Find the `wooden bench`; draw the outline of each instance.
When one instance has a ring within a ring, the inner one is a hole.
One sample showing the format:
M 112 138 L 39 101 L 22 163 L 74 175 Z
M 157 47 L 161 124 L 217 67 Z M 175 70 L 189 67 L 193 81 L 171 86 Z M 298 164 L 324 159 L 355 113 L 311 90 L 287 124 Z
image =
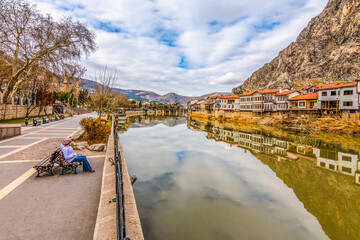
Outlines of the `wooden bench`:
M 61 175 L 62 175 L 66 174 L 64 173 L 71 170 L 75 174 L 77 174 L 76 169 L 80 164 L 77 162 L 72 162 L 68 163 L 64 158 L 62 153 L 60 149 L 57 149 L 55 152 L 57 157 L 55 161 L 62 167 L 62 171 Z
M 55 159 L 56 161 L 57 156 L 54 151 L 54 153 L 47 157 L 43 160 L 37 164 L 32 168 L 34 168 L 36 169 L 38 174 L 37 175 L 36 177 L 40 177 L 40 174 L 44 172 L 48 172 L 51 176 L 53 175 L 53 171 L 52 170 L 54 165 Z
M 51 155 L 47 157 L 39 163 L 34 166 L 38 173 L 36 177 L 40 177 L 40 174 L 44 172 L 48 172 L 52 177 L 54 175 L 53 172 L 54 163 L 58 163 L 62 168 L 62 172 L 61 175 L 64 175 L 67 171 L 71 170 L 75 174 L 77 174 L 76 169 L 78 165 L 82 165 L 78 162 L 69 162 L 71 163 L 66 162 L 60 149 L 61 148 L 59 148 L 51 154 Z
M 40 122 L 42 121 L 37 118 L 34 118 L 33 121 L 33 126 L 41 125 L 42 122 Z

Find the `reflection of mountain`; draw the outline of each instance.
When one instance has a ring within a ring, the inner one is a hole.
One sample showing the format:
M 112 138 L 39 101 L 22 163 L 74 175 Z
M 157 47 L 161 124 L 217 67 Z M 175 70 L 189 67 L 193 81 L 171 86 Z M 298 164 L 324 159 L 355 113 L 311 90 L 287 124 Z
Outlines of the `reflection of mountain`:
M 152 127 L 161 124 L 165 125 L 169 127 L 173 127 L 177 125 L 184 124 L 186 124 L 186 118 L 177 117 L 159 116 L 139 116 L 137 117 L 130 117 L 129 121 L 131 122 L 130 128 L 137 128 Z
M 323 229 L 330 239 L 360 239 L 360 218 L 357 210 L 360 205 L 360 187 L 354 184 L 354 175 L 357 183 L 359 179 L 358 173 L 359 157 L 357 152 L 350 150 L 346 151 L 342 146 L 330 146 L 320 141 L 315 141 L 315 147 L 303 143 L 314 143 L 314 140 L 308 141 L 306 138 L 314 136 L 287 136 L 283 138 L 279 138 L 253 130 L 244 131 L 234 130 L 228 127 L 224 128 L 214 127 L 217 125 L 212 122 L 202 122 L 193 120 L 188 122 L 188 128 L 195 130 L 209 132 L 206 138 L 226 142 L 232 145 L 236 144 L 241 148 L 248 150 L 262 162 L 271 168 L 276 174 L 288 187 L 292 188 L 297 197 L 304 205 L 307 210 L 317 218 Z M 288 140 L 293 138 L 293 142 Z

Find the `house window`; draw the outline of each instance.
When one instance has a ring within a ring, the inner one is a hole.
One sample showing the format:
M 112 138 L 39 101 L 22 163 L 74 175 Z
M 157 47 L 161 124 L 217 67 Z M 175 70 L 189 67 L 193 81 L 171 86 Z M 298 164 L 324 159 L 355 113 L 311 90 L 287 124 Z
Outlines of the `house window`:
M 305 107 L 305 102 L 299 102 L 299 107 Z
M 347 167 L 342 167 L 342 170 L 343 172 L 352 173 L 352 169 Z
M 331 96 L 336 96 L 336 91 L 331 91 Z
M 297 107 L 297 102 L 293 102 L 292 105 L 293 107 Z
M 329 169 L 334 170 L 335 170 L 335 165 L 331 164 L 329 164 Z
M 351 157 L 349 156 L 342 156 L 342 160 L 345 161 L 351 162 Z
M 349 102 L 343 102 L 343 106 L 353 106 L 353 102 L 351 101 L 347 101 Z
M 322 96 L 327 96 L 327 92 L 322 92 Z
M 320 166 L 323 167 L 325 167 L 326 166 L 324 162 L 320 162 Z
M 345 90 L 344 93 L 344 95 L 353 95 L 353 90 Z

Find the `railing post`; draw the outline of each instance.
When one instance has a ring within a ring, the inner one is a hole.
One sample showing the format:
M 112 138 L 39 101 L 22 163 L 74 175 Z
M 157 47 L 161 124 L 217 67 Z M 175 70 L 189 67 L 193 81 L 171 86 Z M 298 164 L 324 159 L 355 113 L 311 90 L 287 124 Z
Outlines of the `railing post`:
M 125 211 L 124 200 L 123 183 L 122 164 L 121 160 L 121 156 L 119 152 L 118 144 L 119 138 L 118 134 L 116 130 L 115 118 L 113 117 L 113 124 L 114 146 L 114 157 L 115 173 L 116 195 L 116 210 L 117 232 L 117 239 L 120 240 L 131 240 L 128 238 L 126 238 Z

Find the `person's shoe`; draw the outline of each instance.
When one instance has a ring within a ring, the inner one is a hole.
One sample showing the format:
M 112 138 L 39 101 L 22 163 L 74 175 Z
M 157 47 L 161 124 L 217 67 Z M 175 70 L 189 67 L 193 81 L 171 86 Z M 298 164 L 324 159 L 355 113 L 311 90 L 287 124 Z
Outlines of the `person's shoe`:
M 94 171 L 96 170 L 93 169 L 85 171 L 86 172 L 96 172 Z

